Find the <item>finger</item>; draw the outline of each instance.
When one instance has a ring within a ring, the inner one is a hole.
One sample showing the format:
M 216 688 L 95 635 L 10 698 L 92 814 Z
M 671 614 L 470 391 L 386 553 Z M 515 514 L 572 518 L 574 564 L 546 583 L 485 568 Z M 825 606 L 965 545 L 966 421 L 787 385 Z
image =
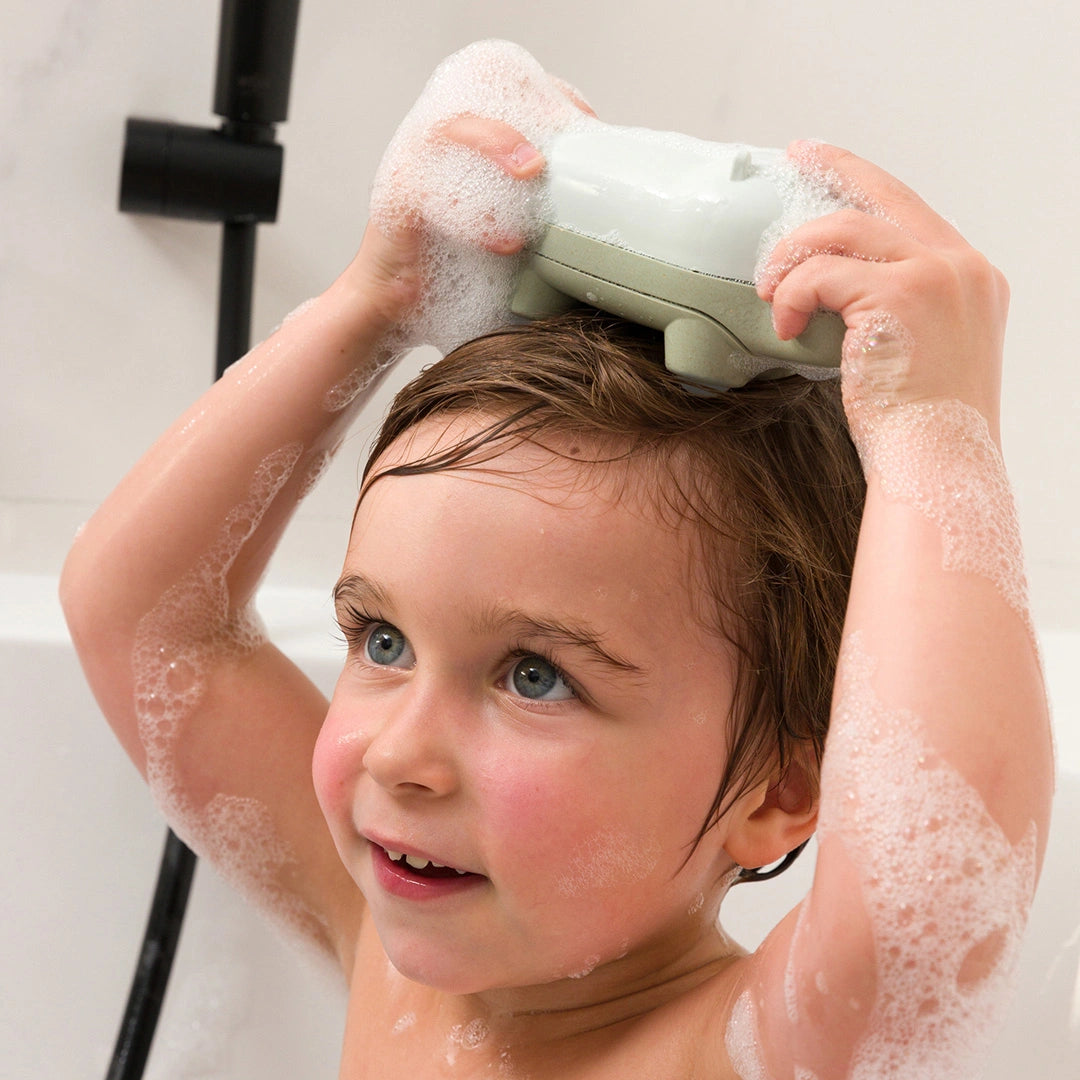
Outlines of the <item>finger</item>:
M 950 244 L 963 240 L 958 231 L 910 188 L 879 167 L 844 149 L 823 143 L 800 141 L 791 144 L 788 149 L 788 157 L 801 171 L 821 177 L 836 194 L 846 197 L 861 209 L 886 216 L 927 244 Z
M 484 118 L 471 114 L 462 114 L 447 121 L 434 129 L 437 136 L 474 150 L 490 160 L 509 175 L 519 179 L 529 179 L 539 174 L 544 168 L 544 157 L 519 131 L 504 122 Z
M 549 77 L 556 87 L 581 111 L 594 118 L 598 115 L 576 88 L 571 84 L 557 76 L 549 75 Z
M 894 263 L 870 263 L 838 255 L 815 255 L 791 271 L 776 288 L 772 303 L 773 326 L 781 341 L 796 337 L 805 330 L 812 315 L 821 308 L 838 312 L 849 328 L 857 323 L 863 313 L 875 307 L 870 298 L 888 294 L 896 272 Z
M 757 285 L 759 296 L 770 301 L 777 286 L 794 268 L 813 256 L 822 254 L 841 255 L 872 262 L 897 261 L 915 256 L 920 251 L 920 245 L 908 235 L 889 222 L 857 210 L 846 209 L 810 221 L 784 237 L 778 242 L 761 271 Z

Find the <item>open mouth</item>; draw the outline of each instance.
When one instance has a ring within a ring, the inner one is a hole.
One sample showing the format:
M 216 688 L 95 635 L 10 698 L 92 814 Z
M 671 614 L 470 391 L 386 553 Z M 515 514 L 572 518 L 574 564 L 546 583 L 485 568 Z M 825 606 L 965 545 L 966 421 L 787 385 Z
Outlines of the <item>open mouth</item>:
M 430 879 L 447 878 L 454 879 L 479 876 L 466 871 L 457 869 L 453 867 L 440 864 L 428 859 L 382 848 L 383 852 L 389 861 L 398 867 L 418 877 Z

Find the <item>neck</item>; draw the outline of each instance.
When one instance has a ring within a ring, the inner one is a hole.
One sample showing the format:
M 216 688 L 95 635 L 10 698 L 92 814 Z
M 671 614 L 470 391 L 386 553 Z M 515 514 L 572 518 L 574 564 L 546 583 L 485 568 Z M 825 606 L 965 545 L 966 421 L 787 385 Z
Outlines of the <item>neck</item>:
M 430 991 L 438 1000 L 439 1019 L 468 1039 L 468 1032 L 482 1032 L 492 1046 L 512 1048 L 514 1061 L 522 1066 L 533 1057 L 551 1069 L 554 1055 L 572 1060 L 586 1043 L 596 1044 L 616 1037 L 620 1026 L 661 1010 L 671 1002 L 683 999 L 722 973 L 745 952 L 727 937 L 714 919 L 694 940 L 680 942 L 681 947 L 673 950 L 670 938 L 662 943 L 649 943 L 619 959 L 601 965 L 580 979 L 565 979 L 539 986 L 496 989 L 461 996 Z

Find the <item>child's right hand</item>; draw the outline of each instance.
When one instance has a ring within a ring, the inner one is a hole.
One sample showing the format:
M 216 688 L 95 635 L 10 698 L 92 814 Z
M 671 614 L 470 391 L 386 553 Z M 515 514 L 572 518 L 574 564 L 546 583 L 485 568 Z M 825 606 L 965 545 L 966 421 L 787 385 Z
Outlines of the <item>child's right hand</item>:
M 370 222 L 367 228 L 359 252 L 343 276 L 361 301 L 369 305 L 373 317 L 386 331 L 402 320 L 419 298 L 422 285 L 420 258 L 422 242 L 427 223 L 416 208 L 403 208 L 398 221 L 390 228 L 381 228 Z M 430 137 L 457 144 L 486 158 L 508 176 L 519 181 L 533 180 L 544 170 L 545 162 L 539 150 L 518 131 L 506 123 L 473 115 L 461 115 L 440 126 Z M 506 255 L 518 252 L 524 245 L 526 237 L 497 232 L 481 226 L 477 234 L 479 246 L 495 254 Z

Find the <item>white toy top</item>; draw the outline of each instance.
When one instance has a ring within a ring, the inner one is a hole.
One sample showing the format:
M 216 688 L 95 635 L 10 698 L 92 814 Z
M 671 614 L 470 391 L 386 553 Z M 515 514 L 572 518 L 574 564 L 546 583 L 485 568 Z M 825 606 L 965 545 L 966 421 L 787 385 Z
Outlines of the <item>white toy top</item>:
M 763 235 L 782 215 L 785 207 L 774 177 L 785 159 L 779 150 L 705 141 L 681 134 L 594 123 L 557 133 L 544 149 L 548 159 L 546 221 L 686 269 L 746 282 L 753 280 Z

